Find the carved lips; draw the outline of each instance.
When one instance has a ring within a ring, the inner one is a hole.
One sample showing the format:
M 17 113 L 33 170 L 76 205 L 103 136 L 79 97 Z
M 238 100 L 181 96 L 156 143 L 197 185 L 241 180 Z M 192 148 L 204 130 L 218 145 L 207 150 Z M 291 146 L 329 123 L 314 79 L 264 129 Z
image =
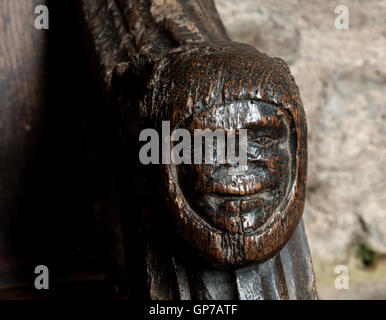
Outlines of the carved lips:
M 260 181 L 257 177 L 253 175 L 247 176 L 231 176 L 226 179 L 224 179 L 220 182 L 215 182 L 210 186 L 205 188 L 205 192 L 217 194 L 222 195 L 237 195 L 241 196 L 254 194 L 258 192 L 262 189 L 262 185 Z
M 248 176 L 233 176 L 220 182 L 214 182 L 211 187 L 206 190 L 208 194 L 206 198 L 208 203 L 212 205 L 212 210 L 207 210 L 206 215 L 207 219 L 215 226 L 223 230 L 233 233 L 237 233 L 244 234 L 253 233 L 259 226 L 263 224 L 268 216 L 263 211 L 255 209 L 265 200 L 272 200 L 273 196 L 267 192 L 262 192 L 262 182 L 255 176 L 252 175 Z

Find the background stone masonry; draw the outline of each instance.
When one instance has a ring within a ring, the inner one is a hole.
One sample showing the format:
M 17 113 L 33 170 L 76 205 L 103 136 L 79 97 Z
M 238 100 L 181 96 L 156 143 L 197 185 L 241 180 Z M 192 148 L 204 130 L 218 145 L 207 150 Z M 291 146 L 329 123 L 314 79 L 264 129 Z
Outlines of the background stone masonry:
M 307 196 L 304 217 L 315 269 L 320 298 L 386 298 L 386 99 L 386 0 L 351 0 L 347 1 L 323 0 L 215 0 L 217 8 L 230 35 L 233 40 L 248 43 L 272 56 L 280 57 L 287 61 L 299 87 L 307 117 L 309 132 L 309 162 Z M 334 272 L 335 266 L 343 263 L 349 267 L 350 290 L 336 290 L 333 282 L 337 276 Z M 334 8 L 340 4 L 346 5 L 349 10 L 349 30 L 337 30 L 334 25 L 335 17 Z

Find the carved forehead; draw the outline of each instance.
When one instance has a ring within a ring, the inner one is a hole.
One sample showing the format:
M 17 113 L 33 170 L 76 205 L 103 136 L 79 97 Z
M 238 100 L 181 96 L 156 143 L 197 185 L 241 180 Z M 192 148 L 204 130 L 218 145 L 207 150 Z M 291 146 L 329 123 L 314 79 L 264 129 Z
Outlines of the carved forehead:
M 208 109 L 203 112 L 194 114 L 179 125 L 189 129 L 202 128 L 209 128 L 213 130 L 220 128 L 227 129 L 251 128 L 255 126 L 264 127 L 271 127 L 276 128 L 288 126 L 290 122 L 289 115 L 281 108 L 272 104 L 259 101 L 247 100 L 240 101 L 235 101 L 219 106 L 214 106 Z
M 161 60 L 154 72 L 153 77 L 150 83 L 148 99 L 152 100 L 146 105 L 151 105 L 150 114 L 159 119 L 170 119 L 176 126 L 177 123 L 193 114 L 200 113 L 215 106 L 220 106 L 235 101 L 248 100 L 263 101 L 281 106 L 292 113 L 296 112 L 296 108 L 301 105 L 298 89 L 285 62 L 280 59 L 269 57 L 250 46 L 231 43 L 221 43 L 216 46 L 201 44 L 193 44 L 189 50 L 183 48 L 175 50 Z

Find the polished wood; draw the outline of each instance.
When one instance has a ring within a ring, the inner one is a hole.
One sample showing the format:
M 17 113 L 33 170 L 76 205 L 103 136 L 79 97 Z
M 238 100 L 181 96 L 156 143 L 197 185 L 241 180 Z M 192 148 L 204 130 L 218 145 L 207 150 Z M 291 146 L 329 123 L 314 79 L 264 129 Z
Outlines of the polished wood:
M 46 103 L 46 80 L 47 74 L 44 62 L 47 57 L 46 53 L 47 45 L 47 33 L 37 31 L 33 26 L 35 5 L 47 3 L 44 1 L 34 0 L 25 2 L 22 6 L 18 1 L 0 1 L 0 19 L 1 23 L 0 34 L 0 259 L 1 263 L 0 272 L 1 277 L 0 282 L 7 286 L 18 281 L 16 274 L 23 264 L 20 258 L 16 255 L 18 241 L 15 236 L 18 223 L 23 224 L 20 218 L 29 178 L 35 158 L 42 126 Z

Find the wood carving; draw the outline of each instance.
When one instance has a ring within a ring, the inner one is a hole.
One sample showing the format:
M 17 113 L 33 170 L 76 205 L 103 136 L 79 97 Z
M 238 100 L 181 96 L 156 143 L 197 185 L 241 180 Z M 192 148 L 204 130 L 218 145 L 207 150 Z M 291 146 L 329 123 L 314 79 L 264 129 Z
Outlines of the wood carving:
M 212 1 L 202 0 L 82 0 L 81 10 L 93 52 L 96 56 L 111 109 L 117 111 L 123 140 L 123 157 L 132 168 L 131 177 L 137 186 L 130 214 L 138 217 L 143 241 L 144 259 L 143 264 L 133 256 L 132 264 L 140 264 L 144 271 L 145 296 L 151 299 L 317 299 L 310 254 L 301 217 L 305 198 L 307 162 L 307 132 L 305 115 L 298 89 L 286 63 L 278 58 L 272 58 L 248 45 L 230 41 Z M 243 128 L 248 129 L 248 166 L 224 164 L 171 164 L 144 166 L 138 163 L 138 136 L 141 129 L 150 127 L 161 131 L 161 121 L 170 121 L 171 128 L 237 130 Z M 138 246 L 129 241 L 128 245 Z

